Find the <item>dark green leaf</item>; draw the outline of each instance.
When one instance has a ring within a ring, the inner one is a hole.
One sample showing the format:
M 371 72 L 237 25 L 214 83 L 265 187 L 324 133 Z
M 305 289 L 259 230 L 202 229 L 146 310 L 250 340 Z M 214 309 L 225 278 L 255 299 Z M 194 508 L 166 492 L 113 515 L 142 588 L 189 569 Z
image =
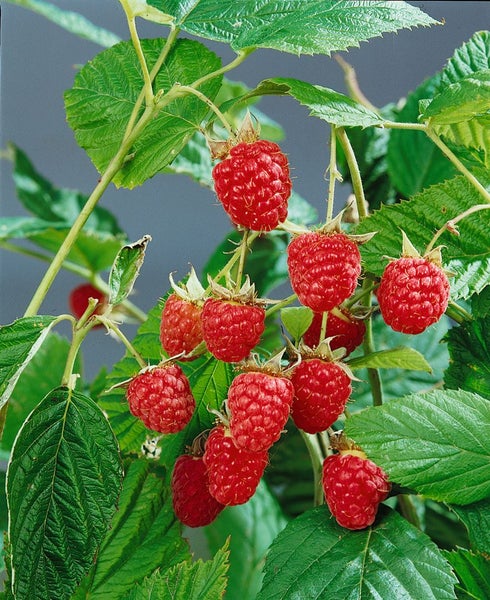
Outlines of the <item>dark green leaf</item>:
M 288 600 L 311 597 L 320 600 L 343 598 L 351 600 L 365 600 L 377 598 L 418 598 L 426 600 L 439 600 L 455 598 L 453 590 L 454 579 L 449 566 L 431 540 L 396 513 L 382 506 L 377 526 L 360 531 L 349 531 L 337 525 L 326 507 L 322 506 L 305 513 L 287 525 L 273 543 L 266 561 L 264 585 L 256 600 Z
M 407 347 L 398 347 L 390 349 L 374 352 L 368 355 L 352 359 L 348 361 L 349 367 L 353 369 L 366 368 L 400 368 L 408 370 L 425 371 L 431 373 L 431 367 L 422 354 L 413 348 Z
M 490 498 L 487 498 L 482 501 L 464 506 L 451 506 L 451 508 L 465 525 L 467 529 L 472 548 L 478 551 L 490 554 Z
M 119 251 L 113 264 L 109 277 L 109 284 L 110 290 L 109 303 L 113 305 L 117 305 L 126 299 L 132 291 L 135 281 L 139 274 L 140 269 L 143 263 L 147 245 L 151 239 L 150 235 L 146 235 L 135 243 L 126 245 Z
M 422 506 L 422 513 L 421 520 L 423 524 L 422 530 L 436 543 L 439 548 L 451 550 L 457 547 L 463 547 L 468 548 L 470 544 L 468 533 L 466 528 L 453 511 L 447 506 L 419 496 L 412 495 L 411 498 L 415 505 Z
M 181 527 L 173 514 L 170 490 L 165 483 L 165 474 L 146 460 L 135 460 L 126 462 L 126 471 L 118 508 L 108 532 L 101 545 L 96 562 L 81 585 L 73 600 L 101 600 L 122 598 L 135 584 L 151 574 L 156 568 L 166 569 L 190 558 L 187 542 L 181 537 Z
M 325 0 L 302 0 L 301 4 L 293 0 L 243 0 L 239 2 L 232 0 L 194 0 L 190 2 L 183 0 L 148 0 L 148 4 L 173 18 L 174 25 L 194 35 L 229 44 L 235 50 L 257 47 L 270 48 L 296 54 L 311 54 L 320 53 L 329 54 L 333 51 L 344 50 L 351 46 L 358 46 L 361 41 L 406 27 L 435 24 L 436 22 L 417 8 L 403 2 L 357 2 Z
M 465 322 L 459 326 L 450 329 L 445 338 L 447 342 L 451 360 L 444 376 L 445 383 L 447 387 L 475 392 L 490 400 L 490 314 L 483 318 Z
M 16 320 L 12 324 L 0 327 L 0 409 L 7 402 L 23 370 L 34 356 L 56 322 L 56 317 L 50 316 L 36 316 Z
M 251 500 L 243 505 L 231 507 L 222 512 L 214 522 L 205 528 L 205 533 L 208 540 L 211 552 L 215 552 L 221 547 L 228 537 L 230 537 L 230 564 L 226 597 L 232 600 L 238 597 L 242 600 L 254 600 L 262 582 L 262 572 L 266 551 L 277 535 L 285 526 L 287 522 L 276 500 L 272 497 L 265 484 L 261 482 Z
M 65 388 L 59 388 L 49 393 L 34 410 L 24 424 L 14 444 L 7 476 L 7 495 L 9 507 L 9 535 L 12 551 L 13 592 L 20 598 L 44 599 L 50 597 L 68 599 L 92 563 L 100 543 L 106 532 L 119 494 L 122 472 L 116 440 L 102 412 L 90 398 Z
M 380 407 L 367 408 L 346 420 L 346 433 L 358 443 L 372 460 L 385 469 L 392 481 L 411 488 L 435 500 L 465 505 L 482 499 L 490 494 L 490 414 L 488 401 L 479 396 L 468 392 L 447 390 L 416 394 L 391 402 Z
M 448 552 L 444 552 L 444 556 L 449 562 L 453 568 L 458 578 L 459 582 L 456 586 L 457 598 L 463 600 L 479 600 L 483 598 L 490 598 L 490 558 L 481 554 L 476 554 L 468 550 L 462 549 L 456 551 Z
M 490 312 L 490 286 L 486 286 L 479 294 L 471 296 L 471 307 L 472 313 L 475 318 L 486 317 Z
M 132 42 L 122 42 L 98 55 L 78 72 L 73 88 L 65 93 L 65 103 L 68 121 L 80 146 L 85 149 L 99 171 L 104 172 L 120 147 L 132 112 L 143 86 L 143 78 Z M 129 159 L 113 180 L 117 185 L 132 188 L 142 183 L 169 165 L 198 129 L 209 110 L 206 104 L 192 94 L 172 101 L 149 123 L 135 142 Z M 176 83 L 188 86 L 201 77 L 220 68 L 220 60 L 217 56 L 198 42 L 190 40 L 179 40 L 174 44 L 154 81 L 154 89 L 167 91 Z M 150 71 L 157 60 L 165 44 L 165 39 L 142 40 L 142 48 Z M 199 90 L 212 100 L 220 87 L 221 77 L 217 77 L 200 85 Z
M 481 203 L 481 197 L 464 177 L 457 177 L 441 184 L 436 185 L 414 196 L 411 200 L 392 206 L 384 206 L 362 221 L 354 233 L 378 232 L 369 242 L 361 246 L 361 253 L 366 270 L 380 277 L 388 261 L 379 260 L 383 256 L 399 257 L 401 253 L 402 243 L 401 229 L 405 232 L 416 248 L 422 253 L 436 231 L 445 225 L 448 221 L 474 205 Z M 445 232 L 438 241 L 443 247 L 442 251 L 444 267 L 455 275 L 450 278 L 452 299 L 467 298 L 474 293 L 478 293 L 488 284 L 490 275 L 490 248 L 488 242 L 488 232 L 490 228 L 490 210 L 483 210 L 467 217 L 458 224 L 460 236 Z

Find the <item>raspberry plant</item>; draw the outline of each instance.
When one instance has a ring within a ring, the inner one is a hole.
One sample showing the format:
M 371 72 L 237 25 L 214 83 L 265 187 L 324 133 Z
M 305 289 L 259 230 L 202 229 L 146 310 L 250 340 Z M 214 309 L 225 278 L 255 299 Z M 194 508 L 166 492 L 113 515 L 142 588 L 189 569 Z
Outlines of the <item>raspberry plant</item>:
M 33 216 L 0 219 L 0 243 L 10 251 L 27 251 L 17 242 L 28 239 L 49 265 L 22 316 L 0 328 L 0 427 L 9 465 L 2 497 L 8 508 L 4 545 L 6 599 L 157 598 L 324 598 L 413 598 L 418 600 L 490 597 L 490 337 L 490 204 L 489 181 L 490 34 L 480 30 L 403 102 L 375 109 L 354 84 L 347 95 L 314 82 L 274 76 L 247 90 L 226 77 L 257 48 L 297 54 L 332 54 L 389 31 L 437 24 L 430 16 L 406 2 L 178 0 L 119 0 L 128 22 L 128 39 L 109 46 L 78 71 L 64 98 L 68 124 L 101 176 L 89 197 L 60 190 L 41 176 L 22 149 L 9 146 L 19 199 Z M 234 225 L 227 239 L 210 255 L 202 274 L 193 272 L 155 291 L 161 298 L 146 315 L 130 299 L 154 231 L 132 242 L 100 202 L 109 184 L 132 189 L 155 177 L 182 172 L 214 189 Z M 325 214 L 321 215 L 292 190 L 288 162 L 276 141 L 268 139 L 255 103 L 264 95 L 289 96 L 305 106 L 331 136 Z M 74 314 L 50 315 L 41 311 L 47 293 L 62 267 L 73 271 L 99 292 Z M 90 348 L 90 330 L 104 326 L 127 350 L 111 371 L 87 382 L 80 369 L 81 348 Z M 139 408 L 170 411 L 176 398 L 186 413 L 174 427 L 151 431 L 130 408 L 136 380 Z M 316 399 L 306 432 L 295 424 L 292 391 L 297 381 Z M 184 526 L 204 528 L 210 559 L 193 559 Z M 341 179 L 352 186 L 354 204 L 337 211 L 334 193 Z M 141 40 L 137 26 L 141 17 L 162 25 L 162 37 Z M 226 65 L 206 44 L 206 39 L 229 45 L 237 56 Z M 334 318 L 356 327 L 343 347 L 328 320 Z M 142 321 L 131 341 L 124 331 L 126 319 Z M 270 299 L 279 284 L 291 284 L 291 294 Z M 162 370 L 172 375 L 147 388 L 145 382 Z M 69 340 L 54 331 L 62 321 L 72 326 Z M 88 25 L 88 35 L 107 41 L 106 32 Z

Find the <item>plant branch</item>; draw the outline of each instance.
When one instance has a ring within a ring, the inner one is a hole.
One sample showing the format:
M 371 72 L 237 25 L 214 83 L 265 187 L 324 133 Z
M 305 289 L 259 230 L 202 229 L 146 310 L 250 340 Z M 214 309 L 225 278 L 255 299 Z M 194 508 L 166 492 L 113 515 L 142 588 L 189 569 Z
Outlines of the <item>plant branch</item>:
M 370 110 L 377 113 L 379 112 L 378 108 L 373 105 L 366 97 L 361 90 L 358 84 L 356 72 L 353 66 L 343 59 L 343 57 L 339 55 L 335 55 L 334 58 L 343 70 L 345 83 L 350 97 Z
M 103 324 L 106 328 L 114 333 L 122 342 L 126 348 L 135 359 L 138 363 L 141 368 L 147 367 L 147 363 L 119 328 L 114 322 L 102 315 L 97 317 L 97 321 Z
M 132 42 L 141 68 L 144 81 L 143 91 L 147 107 L 152 105 L 154 96 L 152 86 L 152 82 L 145 57 L 137 31 L 136 27 L 135 18 L 126 13 L 127 17 L 128 26 Z
M 356 157 L 351 144 L 343 127 L 338 127 L 336 130 L 338 138 L 340 142 L 344 152 L 351 177 L 352 185 L 359 216 L 361 219 L 367 216 L 367 203 L 365 197 L 362 180 Z
M 336 156 L 336 127 L 332 123 L 331 127 L 330 142 L 329 180 L 326 221 L 331 221 L 333 217 L 335 188 L 336 182 L 341 177 L 337 169 Z

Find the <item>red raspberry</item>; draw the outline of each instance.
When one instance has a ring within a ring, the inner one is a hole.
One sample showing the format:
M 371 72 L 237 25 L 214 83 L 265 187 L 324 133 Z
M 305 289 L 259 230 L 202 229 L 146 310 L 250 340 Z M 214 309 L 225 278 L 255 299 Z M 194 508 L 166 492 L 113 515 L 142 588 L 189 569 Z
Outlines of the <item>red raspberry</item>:
M 424 258 L 408 257 L 403 257 L 389 263 L 383 273 L 377 294 L 380 310 L 384 320 L 390 327 L 396 331 L 409 334 L 418 334 L 439 320 L 447 308 L 450 288 L 448 278 L 442 269 L 434 263 Z
M 269 141 L 259 140 L 251 143 L 242 142 L 232 147 L 227 158 L 216 164 L 212 172 L 216 193 L 225 210 L 235 224 L 257 231 L 270 231 L 287 218 L 287 206 L 292 187 L 287 159 L 278 145 Z
M 334 423 L 343 412 L 352 390 L 351 379 L 344 369 L 337 362 L 330 362 L 317 358 L 304 359 L 294 368 L 291 378 L 295 392 L 291 413 L 292 418 L 297 427 L 312 434 L 324 431 Z
M 334 233 L 306 232 L 295 237 L 289 244 L 287 261 L 292 288 L 297 295 L 301 303 L 316 312 L 328 311 L 337 306 L 353 294 L 361 271 L 360 254 L 357 244 L 344 233 Z
M 107 298 L 105 294 L 89 283 L 85 283 L 76 287 L 70 292 L 69 299 L 69 304 L 72 314 L 78 319 L 84 314 L 88 306 L 89 299 L 93 298 L 99 301 L 95 309 L 93 314 L 102 314 L 105 310 L 107 306 Z M 102 324 L 98 324 L 97 327 L 102 327 Z
M 255 305 L 243 304 L 236 301 L 217 298 L 208 298 L 205 302 L 201 316 L 203 337 L 209 350 L 216 358 L 225 362 L 238 362 L 246 358 L 250 352 L 259 342 L 265 327 L 265 312 L 263 308 Z
M 206 442 L 203 460 L 207 468 L 209 480 L 209 491 L 214 498 L 225 505 L 237 505 L 246 503 L 254 494 L 262 476 L 268 461 L 268 455 L 267 451 L 259 452 L 249 452 L 236 446 L 229 430 L 218 424 L 211 432 Z
M 183 352 L 187 354 L 191 352 L 203 341 L 202 333 L 201 318 L 202 307 L 196 303 L 182 299 L 177 294 L 173 293 L 169 295 L 162 312 L 160 328 L 160 340 L 165 351 L 171 356 L 175 356 Z M 188 358 L 182 357 L 178 360 L 191 360 Z
M 381 468 L 365 457 L 363 453 L 344 453 L 327 456 L 323 464 L 323 487 L 326 500 L 332 514 L 341 526 L 352 530 L 363 529 L 369 526 L 374 522 L 379 503 L 386 499 L 390 490 L 390 486 L 387 476 Z
M 189 455 L 182 455 L 176 460 L 172 476 L 171 485 L 174 512 L 179 520 L 188 527 L 199 527 L 209 525 L 225 507 L 214 498 L 209 492 L 209 483 L 207 471 L 202 458 Z
M 148 429 L 166 434 L 179 432 L 189 423 L 195 408 L 195 401 L 188 380 L 178 364 L 169 363 L 164 365 L 141 372 L 132 379 L 127 389 L 127 397 L 131 413 L 142 421 Z
M 332 313 L 328 314 L 325 338 L 331 338 L 330 343 L 331 350 L 335 350 L 342 347 L 346 349 L 346 357 L 362 343 L 366 330 L 366 326 L 363 320 L 353 318 L 351 314 L 344 310 L 341 310 L 347 320 L 341 318 Z M 305 333 L 303 337 L 304 344 L 314 349 L 320 342 L 320 337 L 323 313 L 315 313 L 311 325 Z
M 239 375 L 233 380 L 228 392 L 227 406 L 230 414 L 230 430 L 236 445 L 240 448 L 255 452 L 260 452 L 269 449 L 279 438 L 288 418 L 294 393 L 292 382 L 286 378 L 262 372 L 247 372 Z

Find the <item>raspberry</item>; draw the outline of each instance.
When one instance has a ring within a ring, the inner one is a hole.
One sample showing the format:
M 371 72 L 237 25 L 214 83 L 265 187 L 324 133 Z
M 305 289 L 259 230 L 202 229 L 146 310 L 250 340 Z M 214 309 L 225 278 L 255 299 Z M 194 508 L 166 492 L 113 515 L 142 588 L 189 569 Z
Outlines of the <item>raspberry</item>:
M 263 140 L 258 140 L 251 143 L 241 142 L 231 148 L 228 157 L 214 166 L 212 173 L 216 193 L 224 208 L 234 224 L 258 231 L 270 231 L 287 218 L 288 200 L 292 189 L 287 158 L 276 143 Z
M 248 372 L 238 375 L 229 387 L 227 404 L 230 415 L 230 430 L 236 445 L 240 448 L 255 452 L 267 450 L 278 440 L 289 416 L 294 390 L 292 383 L 286 378 L 262 372 Z
M 199 527 L 209 525 L 225 507 L 214 498 L 209 492 L 209 484 L 207 471 L 202 457 L 187 455 L 181 455 L 175 462 L 171 483 L 173 506 L 177 518 L 185 525 L 189 527 Z
M 160 340 L 165 351 L 171 356 L 175 356 L 183 353 L 188 354 L 203 341 L 202 335 L 201 316 L 202 309 L 198 304 L 182 299 L 177 294 L 173 293 L 169 295 L 162 312 L 160 328 Z M 190 360 L 190 358 L 182 357 L 178 360 Z
M 201 317 L 203 337 L 208 349 L 216 358 L 225 362 L 238 362 L 246 358 L 250 352 L 259 342 L 265 327 L 265 310 L 258 306 L 240 303 L 236 301 L 217 298 L 209 298 L 205 301 Z
M 195 401 L 188 380 L 178 364 L 169 363 L 164 365 L 141 372 L 132 379 L 127 388 L 127 397 L 131 413 L 142 421 L 148 429 L 166 434 L 179 432 L 189 423 L 195 408 Z
M 347 356 L 362 343 L 366 331 L 366 327 L 364 321 L 352 317 L 348 311 L 342 310 L 342 314 L 346 316 L 346 321 L 333 313 L 328 314 L 325 338 L 331 338 L 330 343 L 331 350 L 345 347 Z M 321 342 L 320 337 L 323 313 L 315 313 L 311 325 L 305 333 L 303 337 L 304 344 L 314 349 Z
M 326 361 L 319 358 L 310 358 L 301 361 L 294 369 L 291 378 L 295 392 L 291 413 L 292 418 L 297 427 L 309 433 L 317 433 L 325 430 L 333 424 L 342 413 L 349 398 L 352 390 L 350 377 L 338 363 Z
M 89 283 L 85 283 L 76 287 L 70 292 L 69 299 L 69 304 L 72 314 L 78 319 L 84 314 L 88 306 L 89 299 L 92 298 L 99 300 L 93 314 L 101 314 L 105 311 L 107 304 L 107 298 L 105 294 Z M 95 327 L 102 327 L 102 324 L 99 324 Z
M 447 277 L 443 270 L 436 264 L 425 258 L 419 257 L 403 257 L 389 263 L 383 273 L 377 294 L 380 310 L 384 320 L 390 327 L 396 331 L 409 334 L 418 334 L 422 332 L 429 326 L 438 321 L 447 308 L 449 296 L 450 285 Z
M 352 530 L 363 529 L 369 526 L 374 522 L 379 503 L 385 500 L 390 490 L 390 485 L 387 477 L 383 470 L 369 459 L 362 453 L 358 452 L 354 454 L 348 453 L 334 454 L 327 457 L 323 464 L 323 487 L 326 500 L 332 514 L 341 526 Z
M 267 451 L 259 452 L 249 452 L 236 446 L 229 430 L 218 424 L 211 432 L 206 442 L 203 460 L 207 468 L 209 480 L 209 491 L 214 498 L 225 505 L 232 506 L 246 503 L 253 495 L 259 483 L 268 461 L 268 455 Z
M 296 236 L 289 244 L 287 261 L 291 284 L 301 303 L 316 312 L 328 311 L 337 306 L 353 294 L 361 272 L 360 253 L 357 244 L 345 234 L 340 232 L 331 233 L 307 232 Z

